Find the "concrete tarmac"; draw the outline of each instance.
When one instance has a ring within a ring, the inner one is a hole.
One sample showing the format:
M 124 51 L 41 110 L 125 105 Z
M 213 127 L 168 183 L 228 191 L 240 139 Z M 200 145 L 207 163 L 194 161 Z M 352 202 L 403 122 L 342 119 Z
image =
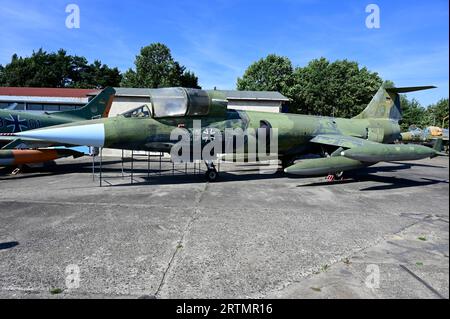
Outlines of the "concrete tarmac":
M 307 298 L 449 298 L 449 158 L 445 157 L 417 161 L 385 163 L 351 173 L 345 181 L 328 183 L 323 177 L 304 178 L 290 177 L 283 174 L 261 174 L 260 167 L 253 164 L 221 164 L 220 182 L 207 183 L 197 166 L 195 173 L 192 165 L 177 164 L 174 171 L 166 159 L 162 164 L 162 174 L 158 172 L 159 164 L 155 159 L 151 164 L 151 173 L 147 175 L 148 164 L 143 157 L 134 162 L 133 183 L 130 174 L 131 162 L 125 163 L 123 177 L 121 161 L 116 158 L 102 158 L 102 187 L 99 187 L 98 169 L 93 182 L 90 159 L 59 160 L 56 166 L 9 175 L 8 168 L 0 171 L 0 298 Z

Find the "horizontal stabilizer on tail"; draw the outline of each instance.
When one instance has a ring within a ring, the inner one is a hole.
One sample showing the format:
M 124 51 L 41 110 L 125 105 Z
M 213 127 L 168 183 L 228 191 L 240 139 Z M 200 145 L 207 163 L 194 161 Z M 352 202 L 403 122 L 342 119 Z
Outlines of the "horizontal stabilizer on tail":
M 386 88 L 386 91 L 389 93 L 406 93 L 418 91 L 423 90 L 432 89 L 437 87 L 435 86 L 417 86 L 415 87 L 400 87 Z

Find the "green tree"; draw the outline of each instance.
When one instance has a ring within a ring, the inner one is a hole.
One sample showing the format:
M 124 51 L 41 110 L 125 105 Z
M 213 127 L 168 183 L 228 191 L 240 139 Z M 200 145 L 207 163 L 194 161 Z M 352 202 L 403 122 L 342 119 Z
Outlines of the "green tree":
M 429 119 L 425 108 L 421 106 L 419 102 L 415 99 L 409 100 L 406 95 L 401 95 L 400 99 L 402 111 L 402 120 L 400 121 L 401 131 L 407 131 L 410 126 L 416 126 L 422 128 L 429 125 Z
M 110 68 L 99 61 L 89 64 L 85 57 L 67 55 L 66 51 L 62 49 L 53 53 L 48 53 L 41 48 L 37 52 L 33 52 L 30 57 L 18 57 L 15 53 L 12 57 L 11 62 L 4 66 L 0 66 L 0 86 L 39 87 L 73 87 L 96 88 L 108 86 L 118 86 L 121 80 L 121 74 L 117 68 Z
M 274 54 L 271 54 L 266 57 L 250 65 L 245 72 L 242 78 L 237 78 L 237 89 L 240 90 L 267 91 L 277 91 L 286 95 L 292 82 L 293 69 L 291 61 L 286 57 L 278 56 Z
M 159 43 L 153 43 L 141 49 L 140 54 L 136 56 L 135 63 L 135 70 L 130 69 L 125 72 L 121 85 L 131 87 L 143 87 L 154 88 L 180 86 L 195 88 L 199 88 L 198 83 L 198 78 L 191 72 L 186 70 L 186 68 L 173 59 L 169 48 L 163 44 Z
M 98 87 L 115 86 L 119 86 L 122 79 L 122 75 L 120 73 L 117 68 L 110 69 L 107 65 L 103 64 L 98 60 L 96 60 L 91 64 L 86 66 L 79 73 L 79 78 L 73 86 L 76 87 L 91 87 L 94 83 Z
M 314 59 L 305 67 L 300 67 L 296 68 L 293 74 L 293 85 L 288 91 L 288 95 L 293 101 L 293 106 L 297 112 L 308 114 L 323 115 L 327 116 L 332 115 L 342 117 L 351 117 L 356 115 L 362 111 L 370 101 L 382 82 L 382 80 L 377 73 L 371 72 L 366 67 L 360 68 L 358 63 L 346 60 L 339 60 L 330 63 L 326 58 Z
M 429 123 L 429 125 L 433 125 L 440 126 L 444 125 L 445 129 L 449 127 L 449 100 L 450 99 L 446 98 L 440 100 L 436 103 L 429 106 L 428 107 L 426 111 L 428 115 Z
M 312 60 L 307 66 L 293 68 L 289 58 L 271 54 L 249 66 L 242 77 L 237 79 L 237 90 L 259 90 L 278 91 L 291 99 L 289 112 L 322 115 L 331 115 L 349 117 L 356 115 L 363 110 L 370 101 L 382 82 L 377 73 L 371 72 L 366 67 L 360 68 L 357 62 L 342 60 L 331 62 L 324 58 Z
M 195 88 L 201 88 L 198 84 L 198 78 L 193 72 L 189 71 L 184 71 L 180 78 L 180 82 L 182 87 Z

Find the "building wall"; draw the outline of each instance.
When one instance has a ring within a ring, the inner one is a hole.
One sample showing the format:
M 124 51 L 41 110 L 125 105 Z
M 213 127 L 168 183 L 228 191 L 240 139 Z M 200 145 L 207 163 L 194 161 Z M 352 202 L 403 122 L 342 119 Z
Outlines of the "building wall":
M 233 100 L 229 100 L 228 104 L 228 108 L 230 109 L 234 109 L 250 111 L 258 111 L 263 112 L 280 113 L 281 111 L 281 102 L 279 101 L 253 101 Z
M 235 109 L 253 111 L 269 112 L 276 113 L 280 113 L 282 104 L 280 101 L 259 101 L 251 100 L 253 101 L 237 100 L 229 100 L 228 105 L 228 109 Z M 150 97 L 133 97 L 119 96 L 114 99 L 109 116 L 111 117 L 142 105 L 150 103 Z

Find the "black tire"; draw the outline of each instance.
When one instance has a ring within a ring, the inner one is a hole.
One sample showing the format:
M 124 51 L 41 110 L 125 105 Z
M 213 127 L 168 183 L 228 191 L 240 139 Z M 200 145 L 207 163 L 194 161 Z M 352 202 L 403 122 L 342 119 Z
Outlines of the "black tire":
M 218 178 L 218 173 L 215 169 L 213 170 L 208 170 L 205 175 L 206 175 L 206 179 L 210 182 L 213 182 L 217 180 Z
M 342 179 L 344 174 L 344 173 L 345 172 L 341 171 L 339 172 L 338 172 L 334 174 L 333 174 L 336 179 Z

